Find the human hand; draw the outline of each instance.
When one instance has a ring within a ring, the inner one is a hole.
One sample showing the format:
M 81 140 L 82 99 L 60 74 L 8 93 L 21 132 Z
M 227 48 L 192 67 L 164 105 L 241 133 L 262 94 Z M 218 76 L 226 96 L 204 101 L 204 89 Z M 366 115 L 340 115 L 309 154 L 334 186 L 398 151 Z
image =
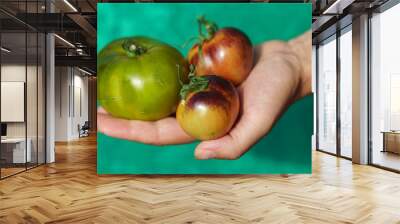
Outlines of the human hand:
M 100 107 L 97 114 L 97 122 L 99 131 L 111 137 L 124 139 L 141 142 L 146 144 L 157 145 L 179 144 L 191 142 L 194 138 L 185 133 L 178 123 L 175 117 L 169 117 L 153 122 L 134 120 L 127 120 L 113 117 L 107 113 L 104 109 Z
M 203 141 L 195 148 L 195 156 L 199 159 L 237 159 L 262 137 L 270 131 L 273 125 L 287 107 L 293 102 L 311 92 L 311 33 L 308 32 L 289 42 L 271 41 L 256 47 L 256 55 L 255 66 L 248 77 L 238 88 L 241 101 L 241 113 L 235 127 L 225 136 L 215 140 Z M 153 122 L 120 119 L 112 117 L 100 108 L 98 112 L 98 127 L 100 131 L 109 136 L 119 138 L 142 142 L 147 144 L 160 145 L 185 143 L 195 140 L 182 130 L 175 118 L 169 117 Z

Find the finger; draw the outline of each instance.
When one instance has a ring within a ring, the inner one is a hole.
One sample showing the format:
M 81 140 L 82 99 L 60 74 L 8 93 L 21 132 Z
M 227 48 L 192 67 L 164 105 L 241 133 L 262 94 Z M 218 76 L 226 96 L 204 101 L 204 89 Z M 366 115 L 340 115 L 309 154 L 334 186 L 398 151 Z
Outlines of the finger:
M 242 153 L 238 153 L 237 150 L 234 153 L 233 149 L 238 147 L 233 147 L 235 139 L 229 134 L 219 139 L 215 140 L 213 140 L 205 141 L 201 143 L 196 147 L 195 152 L 195 156 L 196 158 L 201 160 L 214 159 L 235 159 L 239 157 Z
M 109 115 L 100 113 L 98 116 L 98 127 L 99 131 L 109 136 L 129 140 L 136 141 L 148 144 L 156 145 L 160 145 L 177 144 L 185 143 L 195 140 L 185 133 L 180 127 L 175 118 L 170 117 L 166 118 L 153 122 L 134 120 L 127 120 L 123 119 L 115 118 Z
M 97 110 L 98 113 L 104 114 L 108 114 L 108 112 L 102 107 L 98 107 Z
M 256 126 L 256 121 L 253 122 L 249 115 L 244 115 L 239 121 L 229 134 L 219 139 L 206 141 L 203 142 L 198 145 L 195 150 L 195 157 L 198 159 L 236 159 L 240 157 L 255 143 L 256 143 L 259 138 L 261 138 L 266 131 Z

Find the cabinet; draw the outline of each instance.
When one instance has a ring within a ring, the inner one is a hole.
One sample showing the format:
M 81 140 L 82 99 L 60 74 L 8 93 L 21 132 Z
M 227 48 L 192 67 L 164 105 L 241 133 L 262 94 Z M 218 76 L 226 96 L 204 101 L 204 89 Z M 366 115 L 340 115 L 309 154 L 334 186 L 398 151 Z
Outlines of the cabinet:
M 383 152 L 390 152 L 400 154 L 400 131 L 390 131 L 388 132 L 382 132 L 383 134 Z

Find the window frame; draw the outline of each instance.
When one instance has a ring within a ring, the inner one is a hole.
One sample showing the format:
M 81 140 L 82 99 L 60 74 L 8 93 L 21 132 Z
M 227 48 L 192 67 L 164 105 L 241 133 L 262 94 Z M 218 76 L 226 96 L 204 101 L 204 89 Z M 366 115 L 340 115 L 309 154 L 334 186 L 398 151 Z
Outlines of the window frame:
M 348 32 L 352 32 L 351 26 L 352 26 L 351 21 L 350 23 L 341 28 L 336 30 L 336 32 L 321 40 L 316 44 L 316 78 L 316 124 L 316 150 L 318 151 L 349 160 L 352 160 L 352 158 L 342 155 L 341 151 L 341 129 L 340 106 L 341 100 L 340 94 L 341 74 L 340 59 L 341 61 L 340 52 L 340 37 Z M 319 70 L 320 65 L 319 64 L 319 52 L 318 50 L 321 44 L 322 43 L 327 43 L 331 41 L 336 41 L 336 102 L 336 149 L 335 153 L 330 152 L 319 147 L 320 146 L 319 139 L 320 132 L 319 127 L 319 119 L 320 121 L 319 114 L 320 109 L 319 100 L 319 81 L 320 77 Z

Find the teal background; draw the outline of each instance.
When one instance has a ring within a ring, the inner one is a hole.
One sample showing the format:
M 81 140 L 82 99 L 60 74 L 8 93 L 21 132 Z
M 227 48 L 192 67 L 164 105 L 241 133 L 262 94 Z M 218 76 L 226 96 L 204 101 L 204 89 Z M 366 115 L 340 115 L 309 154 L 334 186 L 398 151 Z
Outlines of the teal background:
M 202 161 L 194 159 L 194 149 L 198 142 L 188 144 L 164 146 L 153 146 L 109 137 L 98 132 L 98 145 L 97 166 L 98 174 L 270 174 L 311 173 L 311 138 L 313 126 L 313 96 L 308 96 L 290 106 L 276 124 L 270 133 L 263 138 L 238 160 L 214 160 Z M 220 27 L 229 26 L 237 27 L 246 33 L 254 45 L 270 40 L 289 40 L 303 33 L 311 28 L 311 4 L 233 3 L 226 4 L 213 3 L 98 3 L 98 52 L 107 44 L 115 39 L 128 36 L 143 35 L 155 38 L 170 44 L 178 49 L 185 55 L 191 46 L 181 47 L 188 39 L 197 35 L 197 28 L 196 17 L 203 14 L 209 19 L 216 22 Z

